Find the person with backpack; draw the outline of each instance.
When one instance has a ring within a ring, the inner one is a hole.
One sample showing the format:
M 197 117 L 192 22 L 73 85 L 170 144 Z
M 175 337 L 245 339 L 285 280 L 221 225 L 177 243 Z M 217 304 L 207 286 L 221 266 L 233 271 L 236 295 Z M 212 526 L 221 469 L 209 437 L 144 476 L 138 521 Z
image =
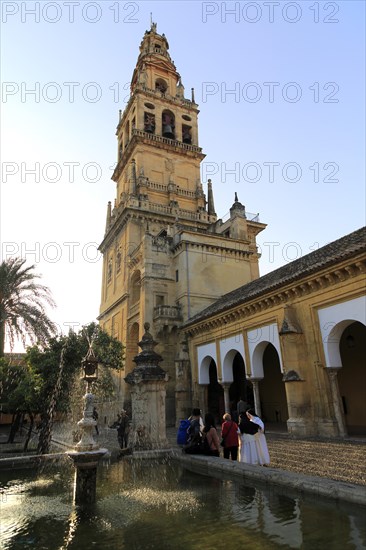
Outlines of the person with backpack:
M 223 415 L 222 432 L 221 431 L 222 439 L 222 443 L 221 443 L 224 448 L 224 458 L 229 459 L 230 455 L 233 461 L 236 461 L 238 456 L 238 436 L 237 432 L 238 430 L 238 426 L 236 422 L 232 421 L 231 416 L 228 412 Z
M 194 408 L 191 417 L 189 418 L 190 422 L 187 432 L 187 443 L 183 449 L 185 453 L 192 454 L 198 454 L 203 453 L 202 439 L 201 426 L 200 419 L 201 421 L 201 412 L 199 408 Z
M 203 437 L 204 443 L 203 442 L 204 453 L 205 455 L 220 457 L 220 443 L 215 424 L 214 418 L 212 414 L 206 413 L 204 421 Z
M 182 419 L 184 420 L 180 420 L 180 421 L 177 433 L 177 444 L 180 445 L 186 445 L 188 440 L 188 430 L 190 426 L 190 420 L 188 419 Z

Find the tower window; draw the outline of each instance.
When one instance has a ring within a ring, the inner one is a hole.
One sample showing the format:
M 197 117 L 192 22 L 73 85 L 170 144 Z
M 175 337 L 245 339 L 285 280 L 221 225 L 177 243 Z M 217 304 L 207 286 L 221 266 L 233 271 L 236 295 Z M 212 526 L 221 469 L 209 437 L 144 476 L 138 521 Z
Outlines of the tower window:
M 155 82 L 155 89 L 156 91 L 160 91 L 164 95 L 167 90 L 167 86 L 168 88 L 166 81 L 160 78 L 158 78 Z
M 190 144 L 192 143 L 191 128 L 191 127 L 186 125 L 182 125 L 182 139 L 184 143 Z
M 127 121 L 125 131 L 125 149 L 127 146 L 129 141 L 130 133 L 130 125 L 129 121 Z
M 177 269 L 175 272 L 175 279 L 177 283 L 179 280 L 179 272 Z
M 175 119 L 174 115 L 171 111 L 167 110 L 165 110 L 162 114 L 162 136 L 171 139 L 175 139 Z
M 163 295 L 156 295 L 156 306 L 160 306 L 164 305 L 165 300 Z
M 144 115 L 144 131 L 150 133 L 155 133 L 155 115 L 150 113 L 145 112 Z

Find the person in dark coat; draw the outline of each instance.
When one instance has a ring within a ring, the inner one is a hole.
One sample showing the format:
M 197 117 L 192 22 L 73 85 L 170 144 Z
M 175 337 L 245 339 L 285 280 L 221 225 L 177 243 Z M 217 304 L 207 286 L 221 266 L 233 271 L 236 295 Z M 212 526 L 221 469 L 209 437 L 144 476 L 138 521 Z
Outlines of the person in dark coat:
M 97 422 L 98 420 L 99 415 L 98 414 L 96 407 L 93 408 L 92 418 Z M 99 431 L 97 423 L 96 423 L 95 427 L 96 431 L 96 434 L 99 435 Z
M 126 448 L 127 448 L 128 444 L 129 428 L 129 418 L 125 410 L 122 410 L 121 413 L 118 425 L 117 426 L 117 432 L 118 442 L 120 446 L 121 449 Z

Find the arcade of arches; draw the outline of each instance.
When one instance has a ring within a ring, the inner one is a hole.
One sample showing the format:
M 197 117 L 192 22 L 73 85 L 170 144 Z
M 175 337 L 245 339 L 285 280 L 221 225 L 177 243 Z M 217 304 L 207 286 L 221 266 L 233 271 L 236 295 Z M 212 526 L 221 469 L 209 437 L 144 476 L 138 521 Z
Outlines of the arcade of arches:
M 365 278 L 366 256 L 364 243 L 355 253 L 354 240 L 365 233 L 364 229 L 345 237 L 323 248 L 322 267 L 318 267 L 319 254 L 314 256 L 316 267 L 310 276 L 297 273 L 292 282 L 281 283 L 282 268 L 230 293 L 230 307 L 226 296 L 185 324 L 185 332 L 188 339 L 192 366 L 193 406 L 201 408 L 203 412 L 211 411 L 219 422 L 225 411 L 236 412 L 236 404 L 241 397 L 261 415 L 267 426 L 301 436 L 341 437 L 366 435 L 366 311 Z M 255 298 L 256 284 L 260 289 L 259 297 Z M 270 280 L 267 291 L 263 281 Z

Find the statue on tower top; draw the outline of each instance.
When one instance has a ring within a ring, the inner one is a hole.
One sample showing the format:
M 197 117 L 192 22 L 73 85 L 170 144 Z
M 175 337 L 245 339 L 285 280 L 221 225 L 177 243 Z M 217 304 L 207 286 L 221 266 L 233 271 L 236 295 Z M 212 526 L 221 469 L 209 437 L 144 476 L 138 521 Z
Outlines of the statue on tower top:
M 151 28 L 150 30 L 154 33 L 158 32 L 157 31 L 157 23 L 155 22 L 153 22 L 152 17 L 152 13 L 150 13 L 150 20 Z

